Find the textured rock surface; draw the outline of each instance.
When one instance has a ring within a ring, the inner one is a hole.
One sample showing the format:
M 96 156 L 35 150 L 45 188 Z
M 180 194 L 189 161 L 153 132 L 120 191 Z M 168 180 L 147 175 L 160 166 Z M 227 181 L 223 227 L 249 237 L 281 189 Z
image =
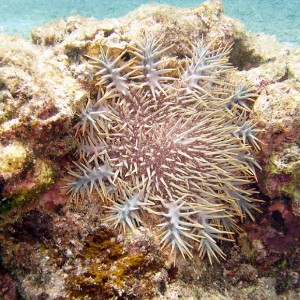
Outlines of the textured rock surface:
M 14 142 L 6 146 L 2 146 L 0 149 L 0 162 L 1 160 L 2 164 L 0 167 L 0 173 L 3 177 L 6 180 L 10 178 L 19 174 L 22 170 L 28 159 L 28 155 L 26 150 L 23 146 L 23 145 L 17 142 Z
M 295 202 L 300 201 L 300 153 L 299 149 L 300 129 L 300 83 L 293 79 L 282 82 L 268 85 L 257 100 L 255 104 L 254 111 L 259 121 L 265 123 L 265 132 L 261 135 L 264 142 L 262 148 L 261 157 L 264 164 L 264 172 L 260 182 L 261 191 L 272 198 L 285 195 L 289 196 Z
M 263 168 L 263 172 L 259 177 L 259 182 L 260 190 L 266 195 L 272 198 L 281 197 L 287 197 L 292 200 L 293 212 L 299 216 L 300 186 L 299 166 L 300 154 L 300 91 L 299 70 L 300 66 L 299 55 L 299 48 L 293 49 L 289 49 L 285 46 L 279 48 L 275 43 L 275 56 L 269 61 L 244 73 L 249 80 L 255 83 L 260 94 L 253 108 L 254 113 L 253 118 L 257 125 L 264 130 L 261 134 L 260 137 L 263 142 L 259 155 L 259 159 Z
M 21 39 L 1 35 L 0 64 L 0 156 L 6 162 L 0 164 L 0 194 L 2 217 L 0 233 L 1 249 L 1 286 L 11 286 L 11 295 L 7 289 L 1 289 L 0 296 L 15 298 L 19 295 L 31 299 L 70 299 L 70 294 L 76 299 L 108 299 L 112 297 L 119 299 L 226 299 L 299 299 L 300 282 L 299 277 L 299 219 L 294 215 L 299 213 L 299 78 L 300 74 L 299 57 L 300 50 L 280 45 L 272 38 L 263 35 L 254 37 L 244 31 L 241 24 L 223 15 L 220 1 L 202 4 L 199 8 L 182 10 L 154 4 L 143 7 L 122 19 L 102 21 L 77 17 L 56 21 L 32 32 L 34 45 Z M 100 43 L 114 49 L 117 56 L 140 33 L 151 28 L 156 35 L 163 37 L 164 46 L 175 43 L 170 55 L 177 56 L 173 66 L 179 67 L 185 64 L 188 42 L 202 36 L 206 42 L 215 38 L 219 41 L 233 43 L 231 61 L 238 68 L 237 76 L 243 76 L 255 86 L 259 95 L 254 107 L 253 119 L 257 122 L 257 128 L 264 130 L 260 136 L 264 143 L 257 157 L 264 169 L 258 173 L 259 184 L 265 203 L 261 208 L 264 214 L 257 214 L 257 222 L 240 226 L 246 231 L 237 237 L 237 243 L 233 245 L 224 243 L 224 251 L 228 257 L 227 261 L 211 266 L 207 261 L 178 259 L 176 267 L 167 264 L 167 258 L 159 250 L 154 236 L 141 228 L 136 235 L 121 235 L 100 225 L 103 208 L 100 203 L 88 203 L 79 209 L 69 207 L 68 198 L 62 190 L 64 169 L 72 159 L 73 143 L 69 135 L 75 114 L 84 104 L 84 94 L 89 89 L 94 73 L 85 55 L 97 56 Z M 7 157 L 7 149 L 22 151 L 10 151 Z M 15 204 L 27 204 L 17 208 Z
M 82 99 L 83 93 L 78 83 L 70 75 L 68 68 L 68 58 L 63 55 L 56 55 L 50 48 L 37 47 L 24 40 L 5 36 L 1 36 L 0 40 L 2 45 L 0 52 L 1 66 L 1 115 L 0 136 L 2 141 L 6 138 L 19 136 L 23 139 L 33 136 L 43 143 L 43 136 L 49 128 L 53 127 L 55 122 L 60 123 L 64 120 L 70 119 L 74 114 L 73 110 L 77 102 Z
M 1 47 L 0 52 L 0 157 L 1 164 L 0 176 L 4 181 L 1 197 L 5 199 L 0 206 L 0 212 L 10 210 L 15 206 L 34 198 L 38 191 L 44 190 L 53 180 L 54 170 L 59 170 L 61 166 L 57 160 L 70 151 L 70 140 L 66 133 L 74 116 L 75 108 L 84 97 L 85 93 L 81 86 L 70 74 L 68 67 L 68 58 L 64 55 L 57 55 L 49 48 L 38 47 L 22 39 L 5 36 L 0 36 Z
M 186 62 L 182 59 L 189 55 L 188 42 L 198 40 L 203 37 L 204 42 L 215 40 L 218 45 L 234 42 L 231 58 L 236 66 L 252 65 L 261 60 L 262 53 L 254 53 L 254 45 L 253 38 L 245 32 L 242 25 L 238 22 L 225 16 L 220 0 L 206 3 L 194 9 L 179 9 L 154 3 L 143 6 L 121 19 L 100 21 L 92 18 L 70 17 L 65 21 L 59 20 L 32 31 L 33 42 L 39 45 L 51 45 L 56 53 L 63 53 L 69 58 L 70 68 L 75 77 L 88 86 L 92 78 L 92 71 L 85 55 L 94 56 L 99 55 L 99 44 L 114 49 L 116 57 L 137 37 L 150 29 L 154 36 L 161 37 L 162 47 L 174 44 L 168 55 L 179 58 L 174 63 L 174 67 L 178 67 Z

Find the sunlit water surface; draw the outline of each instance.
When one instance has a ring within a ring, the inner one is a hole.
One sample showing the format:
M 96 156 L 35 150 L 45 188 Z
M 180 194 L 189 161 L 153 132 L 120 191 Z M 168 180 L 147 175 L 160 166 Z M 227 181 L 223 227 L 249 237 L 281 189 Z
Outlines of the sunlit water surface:
M 142 5 L 153 1 L 139 0 L 55 0 L 1 0 L 0 9 L 0 32 L 25 36 L 26 38 L 30 38 L 30 30 L 51 20 L 58 18 L 65 18 L 71 15 L 80 15 L 88 17 L 95 17 L 100 19 L 120 17 Z M 276 35 L 278 40 L 282 42 L 294 45 L 300 45 L 300 0 L 223 0 L 224 10 L 227 15 L 239 19 L 244 23 L 247 30 L 253 32 L 257 33 L 261 32 L 272 35 Z M 198 0 L 165 0 L 155 2 L 163 3 L 179 7 L 193 7 L 197 6 L 204 1 Z

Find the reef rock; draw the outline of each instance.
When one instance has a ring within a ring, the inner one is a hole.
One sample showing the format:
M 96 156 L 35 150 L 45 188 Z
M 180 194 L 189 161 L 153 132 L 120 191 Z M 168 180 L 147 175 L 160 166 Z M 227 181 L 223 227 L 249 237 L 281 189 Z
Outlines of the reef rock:
M 54 169 L 59 170 L 61 166 L 54 158 L 60 157 L 70 151 L 70 142 L 66 133 L 74 116 L 78 103 L 84 98 L 85 92 L 77 81 L 72 77 L 68 68 L 67 57 L 63 55 L 57 55 L 50 49 L 36 46 L 20 38 L 1 35 L 0 39 L 1 43 L 0 56 L 1 65 L 0 72 L 0 155 L 0 176 L 3 180 L 2 197 L 0 212 L 12 209 L 15 204 L 19 204 L 32 198 L 29 193 L 33 196 L 42 185 L 45 189 L 53 180 Z M 36 174 L 43 174 L 44 181 L 40 182 L 41 177 Z
M 2 283 L 11 286 L 12 299 L 18 295 L 31 299 L 172 299 L 176 298 L 197 299 L 282 299 L 299 297 L 299 221 L 296 216 L 300 210 L 299 190 L 300 186 L 299 156 L 300 120 L 299 103 L 300 49 L 278 44 L 275 39 L 264 35 L 255 36 L 247 33 L 239 22 L 224 16 L 221 1 L 209 1 L 194 9 L 180 9 L 158 4 L 145 5 L 123 18 L 112 20 L 99 20 L 91 18 L 71 17 L 66 20 L 58 20 L 32 31 L 32 43 L 16 37 L 0 36 L 0 165 L 1 261 L 4 268 Z M 63 178 L 75 157 L 75 145 L 71 134 L 76 115 L 85 105 L 88 92 L 93 85 L 95 72 L 88 57 L 98 57 L 101 46 L 112 49 L 115 58 L 139 36 L 150 29 L 153 36 L 161 37 L 162 47 L 174 45 L 166 54 L 171 58 L 170 66 L 181 70 L 187 63 L 189 43 L 203 38 L 203 43 L 214 42 L 219 45 L 232 44 L 230 61 L 237 69 L 234 76 L 244 77 L 245 81 L 252 84 L 258 95 L 250 116 L 259 134 L 261 150 L 255 156 L 262 169 L 256 170 L 261 197 L 266 201 L 260 208 L 265 214 L 255 214 L 256 220 L 251 226 L 239 224 L 245 231 L 234 245 L 225 242 L 221 245 L 228 261 L 212 265 L 196 257 L 192 260 L 178 259 L 175 266 L 168 263 L 167 258 L 158 247 L 157 238 L 150 229 L 138 228 L 136 233 L 120 234 L 101 223 L 104 208 L 100 201 L 88 201 L 79 207 L 71 206 L 69 197 L 65 195 Z M 6 297 L 9 293 L 1 289 L 0 296 Z M 267 208 L 270 200 L 274 201 L 281 200 Z
M 256 101 L 253 110 L 253 120 L 262 130 L 260 137 L 263 142 L 261 146 L 262 149 L 259 154 L 259 160 L 263 169 L 259 176 L 259 185 L 261 192 L 272 198 L 277 198 L 288 197 L 292 202 L 293 212 L 299 216 L 300 196 L 300 175 L 299 171 L 300 147 L 299 141 L 300 137 L 300 92 L 299 71 L 300 67 L 299 52 L 300 47 L 294 49 L 287 46 L 278 47 L 278 43 L 271 40 L 269 44 L 274 45 L 274 49 L 277 49 L 270 59 L 259 66 L 243 72 L 246 77 L 256 85 L 259 96 Z
M 300 83 L 293 79 L 282 82 L 268 85 L 258 98 L 255 104 L 254 109 L 257 119 L 265 124 L 264 131 L 262 135 L 263 145 L 262 144 L 261 158 L 264 165 L 264 171 L 260 183 L 261 191 L 272 198 L 280 196 L 287 195 L 295 202 L 300 201 L 300 151 L 299 147 L 300 129 Z
M 93 18 L 69 17 L 66 21 L 58 20 L 32 31 L 32 39 L 35 44 L 51 46 L 54 51 L 65 55 L 69 58 L 70 68 L 74 76 L 85 86 L 89 86 L 93 76 L 93 71 L 88 63 L 87 56 L 97 56 L 100 52 L 100 44 L 114 50 L 115 56 L 117 56 L 134 41 L 136 37 L 145 33 L 151 28 L 152 35 L 161 38 L 162 47 L 173 46 L 167 54 L 171 57 L 178 57 L 173 66 L 178 67 L 186 62 L 182 59 L 189 55 L 188 41 L 192 42 L 203 38 L 204 44 L 214 40 L 219 45 L 234 44 L 230 59 L 235 63 L 246 64 L 245 58 L 252 62 L 256 59 L 252 57 L 253 48 L 247 48 L 253 39 L 244 29 L 241 23 L 224 15 L 221 1 L 206 2 L 194 9 L 181 9 L 155 3 L 145 5 L 132 12 L 123 18 L 110 20 L 98 20 Z M 243 62 L 238 58 L 244 56 Z

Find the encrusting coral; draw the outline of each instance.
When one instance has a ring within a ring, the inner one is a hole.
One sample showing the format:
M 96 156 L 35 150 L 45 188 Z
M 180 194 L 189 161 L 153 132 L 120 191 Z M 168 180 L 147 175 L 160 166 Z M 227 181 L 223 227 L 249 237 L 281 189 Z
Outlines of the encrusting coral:
M 210 261 L 226 256 L 217 244 L 218 240 L 232 240 L 234 232 L 240 231 L 235 221 L 239 218 L 243 220 L 246 214 L 253 220 L 252 210 L 258 200 L 252 195 L 257 192 L 250 186 L 256 180 L 255 167 L 260 167 L 252 155 L 252 148 L 259 150 L 255 127 L 247 119 L 256 96 L 249 86 L 229 79 L 233 69 L 228 60 L 230 45 L 223 47 L 215 46 L 215 41 L 205 46 L 201 41 L 190 45 L 190 57 L 186 58 L 187 64 L 184 70 L 175 70 L 170 67 L 170 59 L 164 55 L 170 48 L 163 48 L 160 41 L 146 34 L 116 58 L 112 56 L 111 49 L 101 49 L 100 57 L 91 59 L 96 71 L 95 78 L 99 89 L 96 99 L 90 99 L 81 113 L 75 136 L 78 143 L 79 161 L 75 163 L 77 170 L 69 170 L 70 177 L 67 183 L 67 190 L 77 202 L 99 197 L 107 210 L 103 222 L 123 230 L 156 224 L 160 231 L 159 236 L 162 248 L 170 247 L 175 261 L 177 251 L 184 257 L 192 257 L 195 249 L 201 257 L 208 256 Z

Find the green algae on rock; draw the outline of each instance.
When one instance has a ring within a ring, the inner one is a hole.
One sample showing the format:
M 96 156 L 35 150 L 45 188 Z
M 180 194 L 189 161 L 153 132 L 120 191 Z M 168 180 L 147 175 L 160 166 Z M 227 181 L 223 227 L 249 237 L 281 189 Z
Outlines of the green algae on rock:
M 26 179 L 20 182 L 13 181 L 5 186 L 4 191 L 6 198 L 2 199 L 0 203 L 0 214 L 10 212 L 15 210 L 22 205 L 28 205 L 39 195 L 43 193 L 47 189 L 50 184 L 54 182 L 54 176 L 52 166 L 50 162 L 39 160 L 37 160 L 34 165 L 31 171 L 28 172 Z
M 264 126 L 265 130 L 262 134 L 264 142 L 260 154 L 260 160 L 264 166 L 264 172 L 260 178 L 259 185 L 262 192 L 268 196 L 273 198 L 283 196 L 288 196 L 292 200 L 292 204 L 295 208 L 294 212 L 299 215 L 298 207 L 300 199 L 300 176 L 299 178 L 300 145 L 299 141 L 300 137 L 300 83 L 294 79 L 287 79 L 285 81 L 268 85 L 258 98 L 254 106 L 254 115 Z
M 254 105 L 252 117 L 253 121 L 258 127 L 263 129 L 260 135 L 261 140 L 263 140 L 262 149 L 257 155 L 262 167 L 262 172 L 259 172 L 258 184 L 261 192 L 272 199 L 289 198 L 294 213 L 299 216 L 300 212 L 300 196 L 299 198 L 300 185 L 299 168 L 298 163 L 300 155 L 299 141 L 300 137 L 300 91 L 299 78 L 300 62 L 299 58 L 300 48 L 294 48 L 290 46 L 280 44 L 273 38 L 263 35 L 256 37 L 252 37 L 252 44 L 250 44 L 248 50 L 252 49 L 259 57 L 259 64 L 246 71 L 241 72 L 249 81 L 253 82 L 260 94 Z

